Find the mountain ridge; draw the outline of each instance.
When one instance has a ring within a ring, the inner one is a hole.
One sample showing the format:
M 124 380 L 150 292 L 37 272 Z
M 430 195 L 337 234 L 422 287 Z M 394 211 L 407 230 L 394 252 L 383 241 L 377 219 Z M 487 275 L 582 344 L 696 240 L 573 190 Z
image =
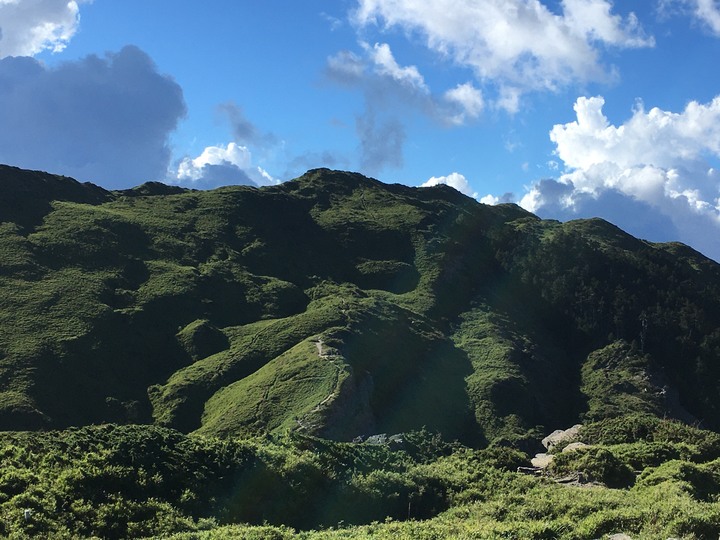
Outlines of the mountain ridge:
M 199 192 L 150 182 L 129 190 L 111 191 L 49 174 L 0 166 L 0 512 L 0 535 L 11 537 L 194 538 L 511 538 L 580 540 L 624 533 L 635 539 L 717 537 L 720 531 L 720 266 L 686 246 L 638 240 L 604 220 L 545 221 L 514 205 L 485 206 L 445 186 L 421 188 L 385 184 L 355 173 L 317 169 L 282 185 L 265 188 L 239 186 Z M 571 426 L 572 437 L 544 450 L 546 435 Z
M 633 398 L 604 403 L 591 373 L 619 348 L 643 360 L 627 373 L 660 380 L 677 395 L 681 408 L 658 405 L 653 413 L 691 415 L 713 428 L 720 426 L 720 407 L 712 399 L 719 387 L 720 266 L 685 245 L 643 242 L 603 220 L 545 221 L 514 205 L 485 206 L 449 187 L 417 188 L 383 183 L 354 173 L 315 168 L 296 180 L 268 188 L 229 187 L 203 192 L 152 183 L 114 193 L 67 178 L 2 166 L 0 170 L 0 318 L 6 333 L 0 341 L 0 429 L 46 429 L 105 422 L 143 422 L 209 435 L 233 436 L 292 430 L 344 440 L 375 432 L 400 432 L 424 427 L 475 446 L 502 439 L 528 445 L 540 432 L 575 423 L 590 413 L 602 419 L 604 407 L 646 410 L 641 394 L 663 388 L 639 384 L 613 391 Z M 318 353 L 320 342 L 333 354 Z

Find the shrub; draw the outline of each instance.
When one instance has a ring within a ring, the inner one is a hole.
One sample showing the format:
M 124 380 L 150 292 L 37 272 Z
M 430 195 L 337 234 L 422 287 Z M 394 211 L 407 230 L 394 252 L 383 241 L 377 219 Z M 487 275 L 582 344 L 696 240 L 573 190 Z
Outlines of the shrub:
M 686 461 L 674 460 L 663 464 L 656 468 L 644 471 L 638 479 L 638 486 L 653 486 L 668 482 L 676 483 L 685 491 L 696 499 L 706 501 L 713 499 L 720 494 L 720 470 L 713 466 L 695 464 Z
M 582 474 L 582 480 L 590 482 L 600 482 L 612 488 L 623 488 L 631 486 L 634 482 L 635 477 L 631 469 L 622 461 L 607 449 L 599 447 L 589 447 L 570 452 L 557 454 L 549 468 L 551 474 L 561 476 L 576 473 Z

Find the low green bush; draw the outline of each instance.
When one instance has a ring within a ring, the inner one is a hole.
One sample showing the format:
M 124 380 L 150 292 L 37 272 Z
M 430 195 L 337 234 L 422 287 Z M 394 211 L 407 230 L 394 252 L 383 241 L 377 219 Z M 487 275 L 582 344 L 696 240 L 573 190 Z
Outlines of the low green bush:
M 627 464 L 606 448 L 598 447 L 588 447 L 556 455 L 547 471 L 556 476 L 565 476 L 571 474 L 578 474 L 581 482 L 599 482 L 614 488 L 623 488 L 631 486 L 634 482 L 635 476 Z
M 720 495 L 720 471 L 717 461 L 707 465 L 698 464 L 677 460 L 673 460 L 662 464 L 655 468 L 646 469 L 638 479 L 638 486 L 654 486 L 669 482 L 681 488 L 697 500 L 708 501 L 717 500 Z

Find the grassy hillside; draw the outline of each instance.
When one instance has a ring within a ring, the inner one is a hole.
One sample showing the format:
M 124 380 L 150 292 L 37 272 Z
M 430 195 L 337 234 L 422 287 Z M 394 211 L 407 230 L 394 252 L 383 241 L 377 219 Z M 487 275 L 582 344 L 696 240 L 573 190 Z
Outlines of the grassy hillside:
M 375 433 L 427 428 L 475 446 L 499 439 L 520 442 L 580 420 L 638 411 L 700 420 L 713 429 L 720 425 L 720 404 L 716 399 L 720 377 L 720 273 L 719 266 L 686 247 L 645 243 L 598 219 L 561 223 L 541 220 L 513 205 L 484 206 L 447 187 L 417 188 L 386 184 L 351 173 L 317 170 L 277 187 L 259 189 L 242 186 L 199 192 L 152 184 L 116 193 L 66 178 L 4 167 L 0 168 L 0 328 L 0 427 L 7 429 L 59 428 L 105 422 L 151 423 L 206 435 L 242 436 L 293 431 L 344 440 Z M 612 395 L 604 395 L 604 377 L 611 381 Z
M 320 169 L 274 188 L 229 187 L 202 192 L 150 183 L 130 190 L 111 192 L 64 177 L 0 166 L 0 535 L 12 537 L 335 538 L 531 538 L 592 539 L 622 531 L 636 538 L 710 538 L 720 536 L 720 266 L 685 246 L 640 241 L 602 220 L 544 221 L 514 205 L 485 206 L 445 186 L 418 188 L 384 184 L 357 174 Z M 537 475 L 520 474 L 548 432 L 583 422 L 577 438 L 555 447 L 552 464 Z

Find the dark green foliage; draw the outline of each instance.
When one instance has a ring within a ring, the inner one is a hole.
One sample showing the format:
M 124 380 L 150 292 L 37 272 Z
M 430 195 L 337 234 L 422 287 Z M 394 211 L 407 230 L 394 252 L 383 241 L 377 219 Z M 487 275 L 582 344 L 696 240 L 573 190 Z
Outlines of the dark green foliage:
M 345 522 L 360 523 L 391 517 L 431 517 L 449 505 L 451 484 L 426 470 L 406 452 L 392 452 L 385 446 L 351 445 L 298 436 L 282 440 L 223 441 L 186 436 L 171 430 L 149 426 L 106 426 L 47 433 L 6 433 L 0 437 L 0 453 L 4 463 L 0 478 L 0 506 L 5 514 L 14 516 L 7 529 L 40 535 L 66 530 L 70 536 L 132 537 L 201 528 L 199 520 L 210 518 L 223 522 L 240 522 L 286 524 L 301 528 Z M 447 450 L 426 432 L 409 435 L 408 448 L 425 461 L 437 460 Z M 19 518 L 25 508 L 33 510 L 32 520 L 24 521 Z
M 719 365 L 717 361 L 718 344 L 717 319 L 720 315 L 719 291 L 720 275 L 717 264 L 687 249 L 678 249 L 673 245 L 654 245 L 635 239 L 604 221 L 595 219 L 562 224 L 543 222 L 520 226 L 514 234 L 504 233 L 507 245 L 502 260 L 506 269 L 524 283 L 531 285 L 552 305 L 559 307 L 581 333 L 568 344 L 580 354 L 586 354 L 621 339 L 631 344 L 639 356 L 648 355 L 646 361 L 651 373 L 668 386 L 668 396 L 679 391 L 679 404 L 665 403 L 671 415 L 702 418 L 712 427 L 716 427 Z
M 656 442 L 637 442 L 612 445 L 611 447 L 613 454 L 630 467 L 634 471 L 642 471 L 648 467 L 655 467 L 667 461 L 681 458 L 689 460 L 696 459 L 697 455 L 690 446 L 684 443 Z
M 570 452 L 557 454 L 550 466 L 550 471 L 553 475 L 560 476 L 579 473 L 581 482 L 598 482 L 613 488 L 623 488 L 632 485 L 635 479 L 633 472 L 624 462 L 607 449 L 598 447 L 588 447 Z
M 3 168 L 0 175 L 4 197 L 0 217 L 0 426 L 8 429 L 61 427 L 102 422 L 150 422 L 203 434 L 244 435 L 293 429 L 343 440 L 374 433 L 427 428 L 476 446 L 494 441 L 532 451 L 540 434 L 585 419 L 594 420 L 634 412 L 702 419 L 712 428 L 720 418 L 714 398 L 719 389 L 720 274 L 716 265 L 688 249 L 644 243 L 603 221 L 545 222 L 513 205 L 483 206 L 449 188 L 418 189 L 386 184 L 355 174 L 320 169 L 273 188 L 228 187 L 202 193 L 152 183 L 117 193 L 42 173 Z
M 720 436 L 667 418 L 718 430 L 720 422 L 720 266 L 681 244 L 652 244 L 633 238 L 603 220 L 543 221 L 514 205 L 483 206 L 447 187 L 420 189 L 386 184 L 355 174 L 320 169 L 277 187 L 258 189 L 238 185 L 201 193 L 152 183 L 118 193 L 44 173 L 0 168 L 0 429 L 46 430 L 111 422 L 124 425 L 2 435 L 0 481 L 1 535 L 116 538 L 176 534 L 181 538 L 290 538 L 298 530 L 356 523 L 351 529 L 297 533 L 307 538 L 361 537 L 596 538 L 622 530 L 640 538 L 718 536 Z M 613 488 L 556 485 L 551 479 L 517 475 L 546 433 L 584 421 L 579 439 L 593 447 L 555 457 L 554 473 L 602 483 Z M 380 433 L 403 435 L 392 446 L 338 442 Z
M 582 441 L 592 444 L 614 445 L 639 442 L 654 443 L 657 449 L 672 445 L 676 447 L 676 452 L 682 452 L 683 458 L 695 461 L 709 461 L 720 457 L 720 434 L 712 431 L 698 429 L 678 422 L 645 415 L 632 415 L 612 419 L 608 419 L 585 426 L 581 429 L 579 437 Z
M 2 186 L 2 197 L 0 197 L 0 221 L 14 222 L 26 229 L 30 229 L 40 223 L 45 215 L 51 211 L 51 202 L 56 201 L 70 201 L 82 203 L 97 204 L 110 200 L 112 194 L 92 184 L 82 184 L 70 178 L 34 171 L 28 171 L 12 167 L 0 165 L 0 186 Z
M 684 461 L 670 460 L 653 469 L 646 469 L 638 480 L 640 486 L 653 486 L 665 483 L 672 483 L 679 487 L 696 499 L 704 501 L 717 500 L 720 495 L 720 462 L 717 460 L 707 464 L 695 464 Z
M 294 433 L 286 437 L 223 440 L 191 436 L 160 427 L 104 425 L 56 432 L 0 434 L 0 505 L 2 534 L 13 538 L 56 537 L 138 538 L 142 536 L 188 538 L 302 538 L 493 537 L 583 539 L 623 531 L 643 540 L 660 537 L 707 538 L 720 533 L 720 487 L 720 467 L 717 460 L 703 465 L 674 460 L 644 471 L 632 490 L 564 485 L 514 472 L 528 457 L 511 448 L 497 447 L 479 451 L 442 441 L 438 435 L 423 431 L 404 434 L 401 448 L 393 450 L 387 445 L 340 443 Z M 557 474 L 583 473 L 588 480 L 614 485 L 629 485 L 627 466 L 607 448 L 595 447 L 557 456 L 554 466 Z M 32 510 L 28 519 L 23 518 L 25 510 Z M 345 529 L 331 529 L 341 523 Z
M 180 331 L 176 336 L 181 345 L 190 357 L 195 361 L 212 355 L 228 348 L 230 344 L 228 338 L 217 328 L 212 325 L 206 320 L 199 320 L 191 323 Z
M 649 358 L 622 341 L 618 341 L 590 354 L 582 369 L 583 383 L 581 389 L 588 398 L 588 411 L 583 415 L 586 421 L 617 417 L 634 413 L 661 416 L 665 410 L 665 394 L 667 390 L 660 385 L 661 378 L 653 373 Z

